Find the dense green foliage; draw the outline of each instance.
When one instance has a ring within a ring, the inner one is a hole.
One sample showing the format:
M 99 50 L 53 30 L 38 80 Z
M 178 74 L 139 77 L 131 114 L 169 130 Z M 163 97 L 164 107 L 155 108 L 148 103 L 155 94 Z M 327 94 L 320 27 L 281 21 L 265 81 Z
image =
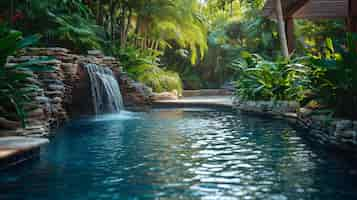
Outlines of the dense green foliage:
M 349 33 L 347 33 L 344 40 L 340 38 L 333 40 L 328 37 L 321 47 L 321 51 L 313 53 L 310 50 L 307 54 L 310 56 L 296 59 L 282 60 L 278 58 L 273 61 L 269 61 L 256 54 L 243 53 L 232 64 L 239 74 L 236 83 L 236 95 L 243 100 L 290 100 L 304 102 L 311 100 L 315 100 L 320 104 L 320 108 L 325 109 L 336 116 L 356 119 L 357 105 L 357 50 L 357 35 Z
M 56 0 L 44 1 L 40 0 L 22 1 L 21 2 L 13 0 L 14 1 L 4 1 L 0 3 L 0 7 L 5 10 L 0 9 L 0 12 L 7 23 L 14 29 L 22 31 L 25 34 L 31 34 L 40 33 L 43 37 L 41 42 L 47 46 L 60 46 L 69 48 L 80 52 L 84 52 L 89 49 L 100 48 L 105 38 L 103 27 L 97 26 L 93 17 L 91 10 L 80 0 Z M 17 5 L 11 9 L 11 2 Z
M 237 69 L 239 74 L 236 84 L 237 89 L 235 94 L 244 100 L 303 100 L 306 94 L 306 90 L 308 87 L 310 82 L 308 78 L 309 68 L 302 64 L 302 58 L 287 60 L 269 61 L 255 54 L 244 53 L 243 58 L 245 59 L 239 59 L 232 63 L 233 67 Z
M 209 0 L 201 7 L 201 13 L 205 20 L 208 31 L 208 36 L 207 40 L 208 48 L 207 52 L 202 60 L 195 65 L 185 61 L 186 54 L 181 51 L 175 51 L 169 50 L 165 52 L 164 62 L 173 70 L 179 72 L 183 80 L 185 88 L 191 89 L 208 88 L 219 88 L 224 84 L 235 79 L 235 73 L 230 67 L 233 60 L 239 56 L 241 51 L 249 51 L 253 53 L 258 53 L 265 54 L 271 57 L 276 55 L 279 50 L 279 42 L 277 33 L 275 23 L 267 19 L 260 17 L 259 13 L 263 5 L 263 1 L 227 1 Z
M 114 52 L 115 56 L 117 56 L 121 61 L 124 70 L 133 78 L 143 83 L 152 88 L 154 92 L 177 91 L 178 95 L 182 93 L 182 82 L 178 74 L 174 72 L 166 70 L 158 66 L 161 64 L 159 63 L 160 59 L 158 57 L 161 52 L 152 50 L 142 50 L 140 51 L 135 48 L 131 47 L 121 48 Z
M 344 42 L 336 41 L 334 42 L 329 38 L 326 43 L 327 48 L 324 54 L 318 57 L 313 57 L 311 62 L 313 70 L 311 77 L 314 91 L 319 100 L 330 108 L 334 110 L 338 116 L 345 116 L 357 119 L 357 50 L 357 35 L 348 33 Z
M 334 40 L 339 40 L 343 41 L 345 37 L 345 23 L 341 20 L 319 20 L 315 21 L 301 20 L 295 20 L 295 34 L 297 39 L 296 43 L 296 47 L 295 54 L 305 55 L 303 54 L 318 56 L 325 51 L 326 45 L 325 40 L 328 38 L 334 38 Z
M 39 0 L 23 1 L 12 0 L 0 3 L 0 21 L 7 22 L 11 27 L 22 31 L 26 34 L 31 34 L 35 31 L 43 35 L 42 45 L 66 47 L 82 54 L 91 49 L 100 49 L 109 54 L 117 55 L 118 49 L 133 48 L 141 58 L 139 60 L 146 59 L 147 54 L 141 52 L 149 50 L 157 53 L 149 56 L 155 56 L 156 63 L 145 63 L 146 70 L 142 70 L 143 65 L 134 63 L 130 66 L 125 66 L 125 70 L 130 67 L 130 71 L 145 72 L 145 76 L 135 73 L 136 80 L 144 80 L 151 83 L 156 91 L 168 90 L 173 88 L 181 92 L 182 88 L 180 79 L 175 73 L 167 71 L 165 65 L 159 61 L 166 49 L 175 46 L 188 52 L 187 60 L 192 64 L 197 63 L 204 55 L 207 49 L 206 35 L 207 31 L 199 11 L 200 5 L 199 1 L 185 0 L 176 1 L 172 0 L 138 0 L 134 1 L 124 0 L 99 0 L 95 1 L 85 0 L 53 0 L 43 1 Z M 166 82 L 170 83 L 171 87 L 165 86 Z
M 44 36 L 41 40 L 41 45 L 66 47 L 82 53 L 90 49 L 99 49 L 120 59 L 124 70 L 135 79 L 145 83 L 157 92 L 177 90 L 179 94 L 183 89 L 218 88 L 229 82 L 236 82 L 237 89 L 236 94 L 243 100 L 293 100 L 304 102 L 314 97 L 321 104 L 334 111 L 336 115 L 356 118 L 357 105 L 356 100 L 356 53 L 352 36 L 345 37 L 345 22 L 341 20 L 295 20 L 295 43 L 296 49 L 291 59 L 281 59 L 280 46 L 276 22 L 264 18 L 260 15 L 265 1 L 261 0 L 93 0 L 11 0 L 0 2 L 0 22 L 28 34 L 40 33 Z
M 29 82 L 28 79 L 32 78 L 32 73 L 38 71 L 51 70 L 50 67 L 39 66 L 40 63 L 49 59 L 50 58 L 36 59 L 20 64 L 10 65 L 12 66 L 6 65 L 8 56 L 15 55 L 18 50 L 29 46 L 35 43 L 39 40 L 39 35 L 34 35 L 29 37 L 23 38 L 21 33 L 17 31 L 11 31 L 3 27 L 0 27 L 0 112 L 0 117 L 5 117 L 11 119 L 16 119 L 21 120 L 23 125 L 25 126 L 26 111 L 25 106 L 29 101 L 32 94 L 38 91 L 39 87 L 34 84 Z

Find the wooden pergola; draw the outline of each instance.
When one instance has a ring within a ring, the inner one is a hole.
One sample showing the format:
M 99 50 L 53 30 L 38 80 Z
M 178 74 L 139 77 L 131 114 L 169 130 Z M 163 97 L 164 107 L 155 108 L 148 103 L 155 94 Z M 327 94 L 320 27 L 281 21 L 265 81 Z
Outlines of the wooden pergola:
M 357 32 L 357 0 L 267 0 L 263 12 L 263 16 L 271 18 L 281 20 L 285 27 L 286 40 L 289 52 L 292 52 L 294 49 L 294 26 L 293 19 L 308 19 L 312 20 L 321 19 L 345 19 L 347 26 L 347 30 L 351 32 Z M 279 9 L 278 7 L 281 3 L 282 16 L 278 16 L 279 14 Z

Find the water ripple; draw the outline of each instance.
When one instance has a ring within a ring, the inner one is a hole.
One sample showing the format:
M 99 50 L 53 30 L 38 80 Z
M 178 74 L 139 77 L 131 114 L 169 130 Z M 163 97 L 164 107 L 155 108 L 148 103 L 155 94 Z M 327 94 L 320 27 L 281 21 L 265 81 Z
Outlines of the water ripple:
M 24 199 L 85 200 L 89 199 L 102 200 L 112 199 L 129 200 L 191 200 L 195 199 L 209 200 L 261 199 L 266 200 L 308 199 L 321 200 L 346 199 L 357 199 L 357 195 L 355 191 L 357 176 L 354 166 L 350 163 L 332 156 L 318 147 L 314 147 L 302 139 L 297 132 L 281 121 L 243 116 L 228 112 L 194 109 L 178 109 L 174 110 L 163 109 L 145 113 L 124 113 L 120 115 L 108 115 L 75 121 L 61 130 L 42 154 L 42 159 L 28 164 L 22 168 L 3 172 L 0 181 L 0 199 Z

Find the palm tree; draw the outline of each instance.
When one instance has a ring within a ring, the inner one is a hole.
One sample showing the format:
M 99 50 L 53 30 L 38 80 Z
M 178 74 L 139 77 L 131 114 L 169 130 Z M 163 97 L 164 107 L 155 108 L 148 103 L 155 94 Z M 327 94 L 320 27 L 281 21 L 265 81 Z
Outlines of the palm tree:
M 200 20 L 199 11 L 199 5 L 198 1 L 186 0 L 177 1 L 171 0 L 152 0 L 150 1 L 143 1 L 136 9 L 137 15 L 135 32 L 139 41 L 135 41 L 137 45 L 142 48 L 155 48 L 163 47 L 168 46 L 170 41 L 174 41 L 182 47 L 187 48 L 191 50 L 191 62 L 195 63 L 198 57 L 198 51 L 202 58 L 207 47 L 206 40 L 206 28 Z

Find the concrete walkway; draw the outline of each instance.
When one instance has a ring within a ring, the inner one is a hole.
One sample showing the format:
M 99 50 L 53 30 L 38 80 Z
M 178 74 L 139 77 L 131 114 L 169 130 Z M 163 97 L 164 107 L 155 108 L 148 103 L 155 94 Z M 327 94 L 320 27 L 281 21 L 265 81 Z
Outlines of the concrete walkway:
M 154 105 L 178 106 L 182 107 L 189 106 L 209 106 L 220 107 L 233 108 L 233 101 L 232 96 L 195 96 L 191 97 L 184 97 L 177 100 L 159 100 L 154 102 Z

